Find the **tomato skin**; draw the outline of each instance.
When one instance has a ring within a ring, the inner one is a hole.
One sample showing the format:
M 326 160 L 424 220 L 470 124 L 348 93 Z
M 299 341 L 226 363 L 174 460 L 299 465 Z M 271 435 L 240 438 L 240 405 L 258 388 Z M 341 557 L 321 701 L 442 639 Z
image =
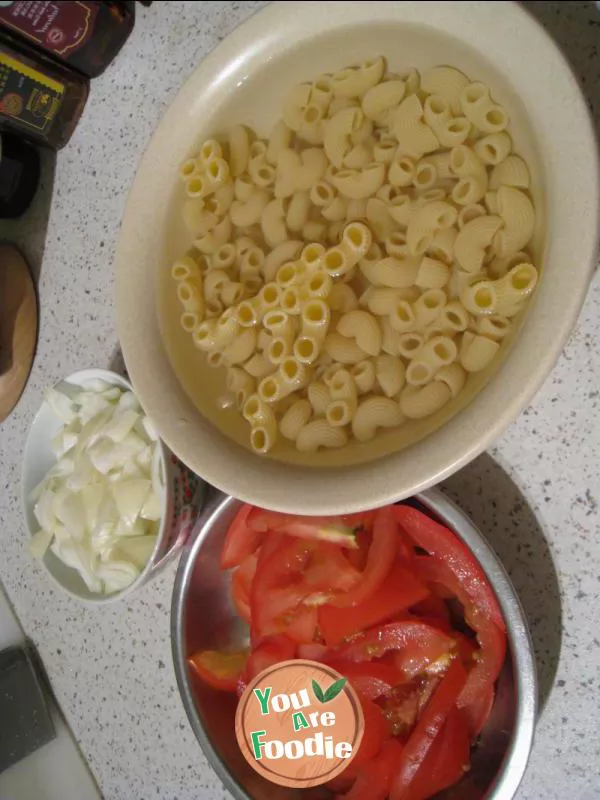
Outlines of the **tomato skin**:
M 342 675 L 346 677 L 358 694 L 367 699 L 374 700 L 383 695 L 390 692 L 392 688 L 403 681 L 403 674 L 394 667 L 383 664 L 367 662 L 356 663 L 335 658 L 330 658 L 325 662 Z
M 491 710 L 495 693 L 494 686 L 504 662 L 506 653 L 506 636 L 492 623 L 482 621 L 477 630 L 477 638 L 481 648 L 478 658 L 469 672 L 466 684 L 458 700 L 458 707 L 464 710 L 470 725 L 473 735 L 479 734 L 483 728 Z
M 391 787 L 390 800 L 423 800 L 423 796 L 412 793 L 411 788 L 422 767 L 425 760 L 450 714 L 455 707 L 459 695 L 465 684 L 467 676 L 460 659 L 454 659 L 416 724 L 405 745 Z
M 371 597 L 376 591 L 390 572 L 396 560 L 398 549 L 397 527 L 395 523 L 391 508 L 387 506 L 377 511 L 374 519 L 372 541 L 368 554 L 366 565 L 359 582 L 354 589 L 333 599 L 331 604 L 339 607 L 355 606 Z
M 392 779 L 402 753 L 402 746 L 395 738 L 384 742 L 378 755 L 369 763 L 364 765 L 349 792 L 343 796 L 345 800 L 385 800 L 388 796 Z
M 319 608 L 319 627 L 328 645 L 335 646 L 347 637 L 392 618 L 410 606 L 422 601 L 429 593 L 426 585 L 412 574 L 398 561 L 373 595 L 354 606 L 341 608 L 328 604 Z
M 248 651 L 242 651 L 235 653 L 224 653 L 217 651 L 201 651 L 194 654 L 187 659 L 189 665 L 192 670 L 203 682 L 220 691 L 235 691 L 240 677 L 248 661 Z
M 473 604 L 477 608 L 498 626 L 501 631 L 505 632 L 505 623 L 496 596 L 491 588 L 483 570 L 473 555 L 463 542 L 448 528 L 432 519 L 420 511 L 407 505 L 394 505 L 393 510 L 394 518 L 404 531 L 417 545 L 425 550 L 435 559 L 442 562 L 454 575 Z
M 341 658 L 356 662 L 369 661 L 382 656 L 389 651 L 394 651 L 394 662 L 396 667 L 401 670 L 406 678 L 411 678 L 445 655 L 451 653 L 456 644 L 451 636 L 420 620 L 411 619 L 391 623 L 370 629 L 353 641 L 339 648 L 338 653 Z
M 469 767 L 470 757 L 470 738 L 467 725 L 461 712 L 455 706 L 449 713 L 447 718 L 439 733 L 431 745 L 430 749 L 405 794 L 402 800 L 419 800 L 432 797 L 460 780 L 465 772 Z
M 237 566 L 249 555 L 257 550 L 264 538 L 262 534 L 249 528 L 247 522 L 253 506 L 244 503 L 238 511 L 227 532 L 220 557 L 220 568 L 224 570 Z

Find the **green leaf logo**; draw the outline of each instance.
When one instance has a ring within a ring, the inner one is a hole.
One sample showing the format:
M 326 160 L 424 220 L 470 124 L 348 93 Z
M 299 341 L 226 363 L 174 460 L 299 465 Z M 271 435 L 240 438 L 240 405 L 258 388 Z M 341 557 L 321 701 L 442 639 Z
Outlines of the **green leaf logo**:
M 324 692 L 315 680 L 312 681 L 312 685 L 313 691 L 317 699 L 322 703 L 326 703 L 334 699 L 340 694 L 347 682 L 347 678 L 344 677 L 337 680 Z
M 325 702 L 324 694 L 320 686 L 317 681 L 313 679 L 312 682 L 312 686 L 315 696 L 321 703 Z
M 332 684 L 326 691 L 324 695 L 324 702 L 328 702 L 332 700 L 340 694 L 344 687 L 347 682 L 347 678 L 343 677 Z

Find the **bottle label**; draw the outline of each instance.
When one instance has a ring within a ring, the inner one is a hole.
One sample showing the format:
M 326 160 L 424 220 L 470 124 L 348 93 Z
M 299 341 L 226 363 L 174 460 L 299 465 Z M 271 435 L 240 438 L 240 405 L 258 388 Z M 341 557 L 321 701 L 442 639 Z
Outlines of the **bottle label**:
M 19 32 L 49 52 L 65 57 L 81 48 L 93 33 L 94 23 L 98 9 L 97 3 L 59 0 L 52 2 L 41 0 L 0 0 L 0 22 L 9 28 Z
M 4 52 L 0 52 L 0 113 L 15 119 L 25 126 L 43 133 L 50 129 L 62 102 L 65 92 L 65 85 Z

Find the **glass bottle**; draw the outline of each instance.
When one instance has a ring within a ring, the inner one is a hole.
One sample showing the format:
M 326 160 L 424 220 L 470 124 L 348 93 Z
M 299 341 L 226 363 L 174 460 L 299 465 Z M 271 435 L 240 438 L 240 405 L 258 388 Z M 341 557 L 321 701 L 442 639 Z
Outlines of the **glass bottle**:
M 45 55 L 62 62 L 91 78 L 101 74 L 115 57 L 132 31 L 135 19 L 135 7 L 121 2 L 98 2 L 94 0 L 41 2 L 37 0 L 15 0 L 0 3 L 0 25 L 11 35 L 42 51 Z
M 0 129 L 8 130 L 58 150 L 66 144 L 82 114 L 89 91 L 89 81 L 76 72 L 54 62 L 20 42 L 15 42 L 0 31 Z

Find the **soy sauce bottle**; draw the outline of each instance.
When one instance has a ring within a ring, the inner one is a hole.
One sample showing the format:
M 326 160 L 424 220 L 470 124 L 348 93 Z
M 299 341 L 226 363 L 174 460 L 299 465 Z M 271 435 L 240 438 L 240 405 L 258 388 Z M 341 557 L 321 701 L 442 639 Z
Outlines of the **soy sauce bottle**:
M 7 34 L 40 50 L 45 55 L 77 70 L 89 78 L 99 76 L 116 56 L 131 32 L 135 19 L 135 6 L 129 3 L 117 2 L 97 2 L 93 0 L 55 0 L 48 2 L 37 0 L 14 0 L 14 2 L 0 2 L 0 25 Z
M 89 83 L 86 78 L 74 71 L 54 62 L 20 42 L 9 39 L 0 31 L 0 130 L 6 130 L 57 150 L 66 144 L 82 114 L 89 91 Z

